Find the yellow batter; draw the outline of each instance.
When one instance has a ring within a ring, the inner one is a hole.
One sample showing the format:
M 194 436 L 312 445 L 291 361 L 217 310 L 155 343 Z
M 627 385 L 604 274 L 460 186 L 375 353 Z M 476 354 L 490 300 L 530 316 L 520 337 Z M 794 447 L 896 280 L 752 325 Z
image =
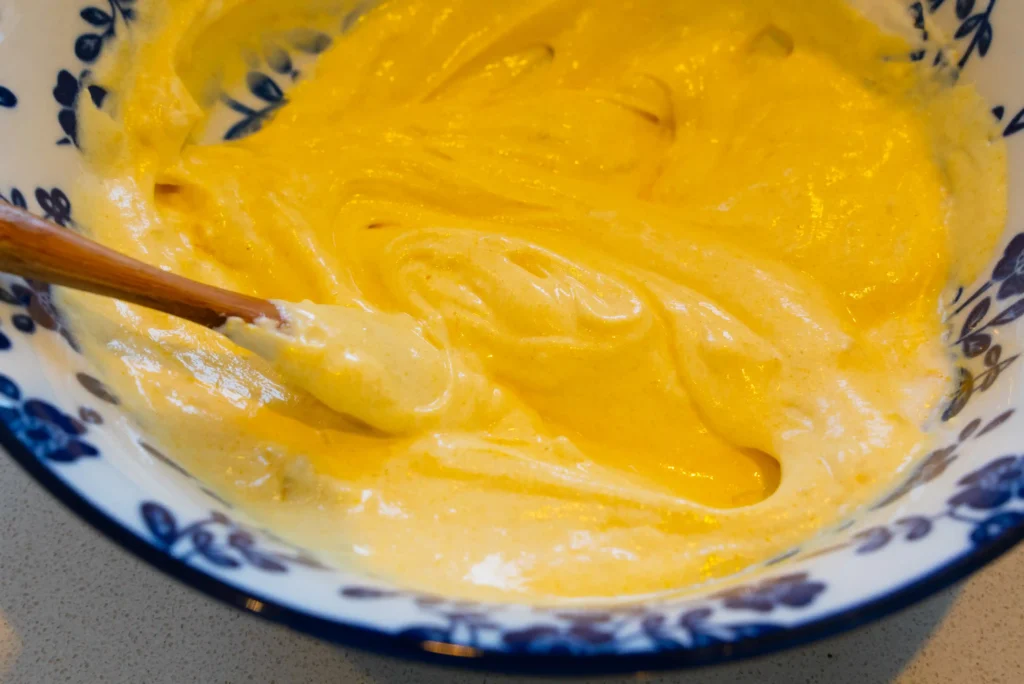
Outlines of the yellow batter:
M 988 110 L 971 89 L 940 85 L 905 57 L 911 46 L 879 30 L 840 0 L 387 0 L 341 28 L 351 3 L 179 0 L 145 5 L 130 40 L 99 69 L 98 81 L 120 83 L 105 113 L 83 103 L 81 139 L 90 167 L 76 197 L 77 220 L 98 239 L 138 258 L 199 280 L 284 302 L 289 328 L 229 322 L 225 336 L 140 308 L 69 293 L 83 345 L 150 440 L 257 517 L 332 557 L 431 592 L 519 601 L 634 594 L 679 588 L 731 573 L 787 548 L 870 501 L 928 446 L 923 430 L 949 386 L 949 363 L 941 338 L 939 296 L 948 281 L 972 278 L 1002 227 L 1006 202 L 1003 148 L 990 137 Z M 198 144 L 212 94 L 245 74 L 237 55 L 284 42 L 297 25 L 329 29 L 335 39 L 261 131 L 234 143 Z

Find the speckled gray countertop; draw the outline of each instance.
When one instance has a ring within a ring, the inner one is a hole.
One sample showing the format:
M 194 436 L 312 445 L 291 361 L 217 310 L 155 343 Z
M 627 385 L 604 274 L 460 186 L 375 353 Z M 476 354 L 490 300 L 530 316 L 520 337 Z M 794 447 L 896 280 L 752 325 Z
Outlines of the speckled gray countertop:
M 511 684 L 516 678 L 444 670 L 336 648 L 234 611 L 182 586 L 120 550 L 70 514 L 4 456 L 0 454 L 0 682 L 7 684 L 48 684 L 60 682 L 172 684 L 258 682 L 285 684 L 308 682 L 423 684 L 456 684 L 475 682 Z M 900 614 L 856 632 L 809 647 L 735 665 L 682 673 L 640 675 L 644 682 L 671 684 L 780 683 L 869 684 L 877 682 L 1016 684 L 1024 683 L 1024 551 L 1021 547 L 967 582 Z M 639 680 L 637 676 L 599 679 L 606 684 Z

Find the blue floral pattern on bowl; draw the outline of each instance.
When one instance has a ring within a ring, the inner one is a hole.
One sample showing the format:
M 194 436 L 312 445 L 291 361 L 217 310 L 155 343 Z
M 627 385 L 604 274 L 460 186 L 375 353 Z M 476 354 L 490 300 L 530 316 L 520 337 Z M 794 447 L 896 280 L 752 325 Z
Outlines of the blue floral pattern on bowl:
M 254 524 L 137 432 L 122 414 L 118 400 L 89 367 L 44 284 L 0 276 L 0 443 L 41 483 L 96 527 L 162 570 L 229 604 L 336 642 L 470 666 L 533 671 L 618 671 L 710 663 L 767 652 L 830 634 L 893 611 L 964 576 L 1024 538 L 1024 370 L 1024 237 L 1018 212 L 983 281 L 963 284 L 950 303 L 950 351 L 956 355 L 959 379 L 934 430 L 937 448 L 912 467 L 886 497 L 815 539 L 731 580 L 681 593 L 563 607 L 482 604 L 410 591 L 351 569 L 334 567 Z M 79 154 L 77 107 L 84 96 L 102 108 L 118 85 L 93 81 L 92 66 L 115 41 L 129 38 L 143 0 L 13 0 L 23 16 L 17 28 L 0 25 L 7 37 L 0 47 L 0 119 L 7 153 L 0 162 L 0 201 L 27 208 L 70 229 L 77 228 L 68 194 Z M 1010 147 L 1012 178 L 1024 178 L 1024 84 L 1019 81 L 1013 31 L 1024 24 L 1024 7 L 997 0 L 924 0 L 906 3 L 908 24 L 920 38 L 909 57 L 956 77 L 973 78 L 994 105 L 992 113 Z M 368 2 L 354 3 L 334 31 L 302 30 L 250 60 L 246 76 L 236 89 L 223 93 L 211 117 L 210 140 L 232 141 L 254 133 L 288 104 L 288 91 L 314 59 L 347 32 Z

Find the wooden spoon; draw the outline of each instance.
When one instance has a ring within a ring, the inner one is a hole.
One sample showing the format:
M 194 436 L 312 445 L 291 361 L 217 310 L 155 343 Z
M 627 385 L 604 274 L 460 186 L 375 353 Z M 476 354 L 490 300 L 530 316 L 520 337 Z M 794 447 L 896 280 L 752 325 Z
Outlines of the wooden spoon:
M 383 433 L 411 432 L 446 406 L 450 371 L 446 354 L 428 341 L 410 316 L 378 314 L 358 307 L 281 303 L 282 309 L 273 302 L 196 282 L 137 261 L 18 208 L 0 203 L 0 271 L 130 302 L 186 319 L 216 330 L 240 346 L 272 362 L 286 380 L 302 388 L 329 407 Z
M 270 301 L 203 284 L 162 270 L 109 249 L 70 230 L 34 216 L 22 209 L 0 202 L 0 271 L 113 298 L 140 305 L 186 319 L 211 328 L 223 326 L 228 318 L 236 317 L 252 324 L 262 318 L 281 321 L 281 315 L 276 306 Z

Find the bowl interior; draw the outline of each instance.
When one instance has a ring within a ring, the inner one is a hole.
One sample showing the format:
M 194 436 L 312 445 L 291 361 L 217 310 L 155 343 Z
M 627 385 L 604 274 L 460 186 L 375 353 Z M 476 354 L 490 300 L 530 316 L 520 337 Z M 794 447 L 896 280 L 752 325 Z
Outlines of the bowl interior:
M 39 480 L 94 524 L 161 568 L 226 601 L 331 639 L 455 657 L 472 657 L 513 667 L 546 667 L 569 654 L 608 669 L 715 660 L 777 648 L 881 614 L 935 590 L 1007 548 L 1024 534 L 1024 461 L 1019 442 L 1024 419 L 1024 277 L 1024 206 L 1024 83 L 1019 75 L 1024 41 L 1015 40 L 1014 28 L 1024 26 L 1024 6 L 996 0 L 878 3 L 917 37 L 912 59 L 973 81 L 990 103 L 1010 153 L 1009 225 L 983 279 L 958 284 L 950 308 L 949 350 L 957 357 L 959 383 L 934 431 L 940 447 L 925 458 L 881 501 L 800 547 L 724 583 L 663 596 L 583 604 L 572 609 L 467 603 L 405 590 L 349 568 L 327 567 L 312 550 L 299 548 L 254 524 L 140 435 L 119 410 L 118 401 L 77 350 L 46 285 L 0 276 L 0 441 Z M 80 168 L 76 106 L 84 97 L 102 105 L 117 99 L 117 84 L 95 82 L 89 68 L 118 41 L 128 39 L 146 0 L 13 0 L 0 9 L 0 116 L 6 153 L 0 159 L 0 198 L 75 230 L 77 216 L 66 192 Z M 364 4 L 352 3 L 331 26 L 309 26 L 289 33 L 262 54 L 246 54 L 245 78 L 219 95 L 206 134 L 209 140 L 231 140 L 253 133 L 287 102 L 288 90 L 322 51 L 340 39 Z M 537 657 L 510 664 L 509 657 L 526 653 Z

